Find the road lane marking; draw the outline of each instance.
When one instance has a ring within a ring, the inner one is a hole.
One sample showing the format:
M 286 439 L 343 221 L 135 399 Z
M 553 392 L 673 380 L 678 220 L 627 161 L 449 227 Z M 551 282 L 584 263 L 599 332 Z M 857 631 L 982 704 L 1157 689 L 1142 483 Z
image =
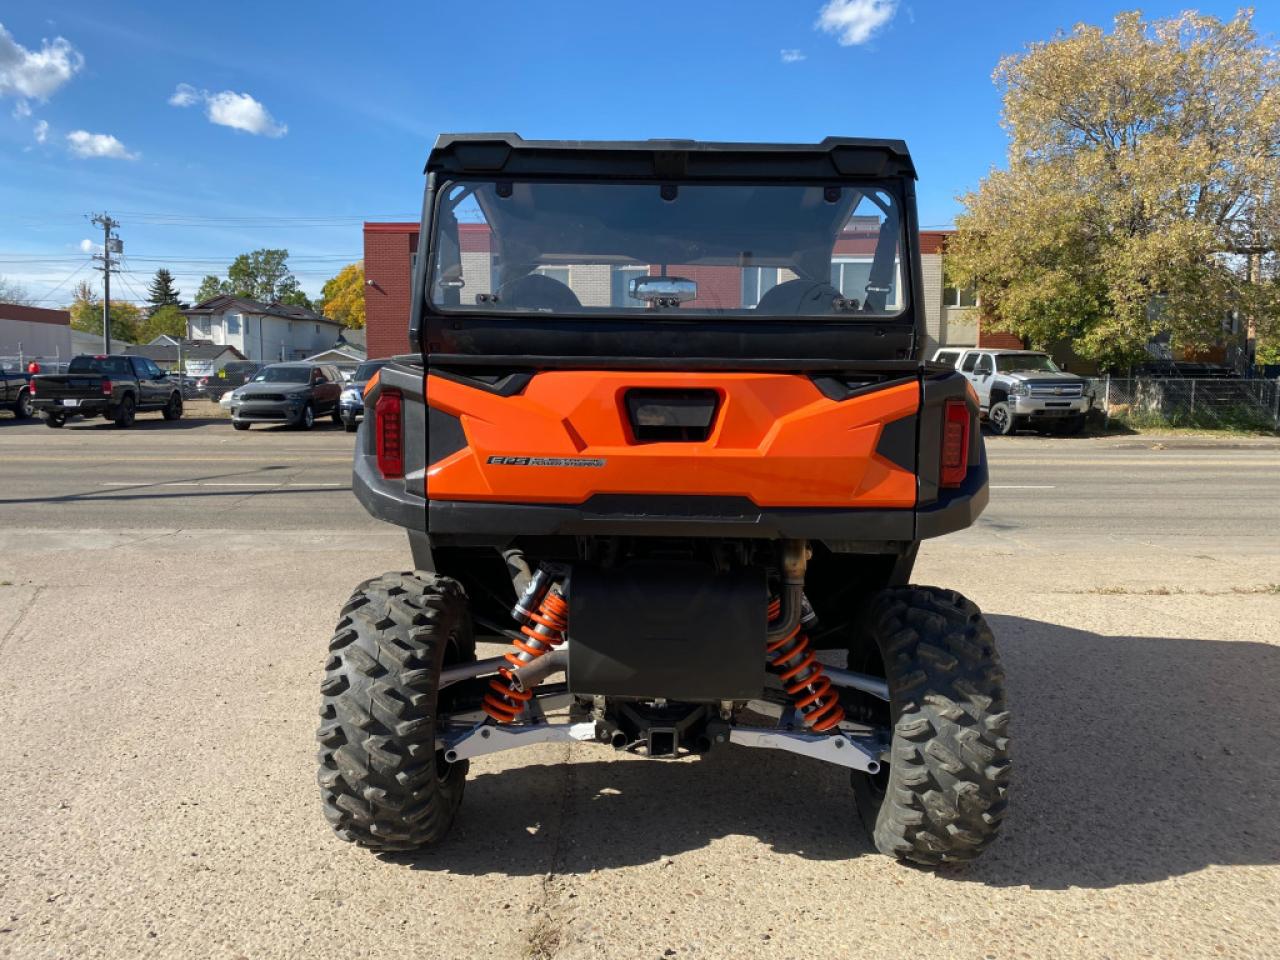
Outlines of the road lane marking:
M 168 487 L 249 487 L 273 488 L 282 487 L 343 487 L 347 485 L 339 482 L 258 482 L 254 481 L 234 482 L 184 482 L 180 481 L 164 482 L 129 481 L 116 481 L 114 482 L 102 482 L 100 486 L 117 488 L 136 487 L 153 487 L 157 486 Z
M 1056 489 L 1055 485 L 1016 484 L 1015 484 L 991 484 L 990 489 L 1026 489 L 1049 490 Z

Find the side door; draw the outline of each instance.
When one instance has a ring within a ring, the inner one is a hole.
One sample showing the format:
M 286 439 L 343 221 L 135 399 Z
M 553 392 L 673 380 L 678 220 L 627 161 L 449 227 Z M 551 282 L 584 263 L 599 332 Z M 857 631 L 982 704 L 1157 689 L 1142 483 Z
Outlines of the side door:
M 156 402 L 157 386 L 151 372 L 149 361 L 145 358 L 135 356 L 130 359 L 130 366 L 138 387 L 137 405 L 138 409 L 154 406 Z
M 329 389 L 329 381 L 324 368 L 316 366 L 312 368 L 310 373 L 311 393 L 316 414 L 318 416 L 329 412 L 331 403 Z
M 982 408 L 989 408 L 995 369 L 992 354 L 978 354 L 974 368 L 972 379 Z
M 337 409 L 344 383 L 341 373 L 335 366 L 328 365 L 323 368 L 328 381 L 326 385 L 328 409 L 332 411 Z

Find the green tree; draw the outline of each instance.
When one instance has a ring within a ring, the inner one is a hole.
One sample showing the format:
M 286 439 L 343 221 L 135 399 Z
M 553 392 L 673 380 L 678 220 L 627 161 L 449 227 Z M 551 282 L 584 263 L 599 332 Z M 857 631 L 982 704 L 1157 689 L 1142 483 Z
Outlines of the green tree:
M 175 306 L 180 305 L 179 291 L 175 288 L 171 272 L 165 268 L 160 268 L 156 272 L 148 291 L 148 302 L 154 310 L 170 305 Z
M 1265 333 L 1275 329 L 1280 312 L 1280 287 L 1256 281 L 1275 272 L 1278 213 L 1274 185 L 1280 181 L 1280 59 L 1256 35 L 1247 9 L 1228 21 L 1192 13 L 1146 22 L 1138 12 L 1118 14 L 1111 32 L 1086 24 L 1001 61 L 994 76 L 1004 95 L 1003 123 L 1010 137 L 1008 169 L 993 171 L 975 191 L 961 198 L 965 208 L 948 249 L 947 270 L 952 283 L 978 285 L 987 320 L 1040 346 L 1070 338 L 1079 354 L 1118 366 L 1141 356 L 1152 335 L 1169 331 L 1178 346 L 1207 346 L 1219 337 L 1228 312 L 1237 310 Z
M 34 305 L 35 301 L 24 286 L 0 276 L 0 303 L 6 303 L 18 305 Z
M 334 277 L 325 283 L 322 292 L 323 312 L 325 316 L 335 320 L 350 328 L 363 328 L 366 322 L 365 305 L 365 280 L 363 262 L 357 262 L 346 266 Z
M 220 295 L 230 292 L 225 287 L 225 281 L 214 275 L 206 275 L 203 279 L 196 295 L 196 302 L 201 303 Z
M 296 278 L 288 269 L 288 250 L 263 248 L 237 256 L 228 268 L 225 279 L 210 274 L 204 278 L 197 294 L 199 302 L 224 294 L 265 302 L 273 301 L 311 308 L 311 302 L 302 290 Z
M 149 343 L 161 335 L 165 335 L 178 339 L 185 339 L 187 335 L 187 319 L 176 304 L 167 304 L 153 311 L 137 328 L 138 342 Z

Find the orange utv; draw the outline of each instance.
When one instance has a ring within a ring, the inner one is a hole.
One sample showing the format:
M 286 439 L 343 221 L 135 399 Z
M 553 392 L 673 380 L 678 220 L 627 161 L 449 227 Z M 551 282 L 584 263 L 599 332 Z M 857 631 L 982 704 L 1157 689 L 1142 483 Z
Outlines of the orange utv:
M 956 370 L 923 361 L 925 314 L 912 162 L 902 141 L 830 138 L 816 145 L 649 142 L 526 141 L 512 134 L 443 135 L 430 154 L 408 329 L 419 353 L 388 363 L 368 387 L 353 469 L 356 494 L 372 515 L 408 529 L 414 569 L 361 583 L 340 614 L 322 687 L 319 778 L 325 814 L 340 836 L 376 850 L 412 850 L 441 840 L 457 815 L 471 758 L 545 741 L 594 743 L 654 759 L 689 760 L 710 752 L 766 747 L 849 771 L 853 805 L 882 853 L 926 864 L 973 859 L 994 840 L 1005 812 L 1009 765 L 1004 680 L 990 631 L 976 605 L 951 590 L 909 584 L 920 541 L 969 526 L 988 502 L 988 474 L 975 395 Z M 476 641 L 506 644 L 506 655 L 477 659 Z

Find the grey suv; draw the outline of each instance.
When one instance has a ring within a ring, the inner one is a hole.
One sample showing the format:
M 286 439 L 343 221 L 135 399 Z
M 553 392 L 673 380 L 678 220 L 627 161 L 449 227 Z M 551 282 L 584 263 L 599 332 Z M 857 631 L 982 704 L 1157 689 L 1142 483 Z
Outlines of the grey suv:
M 1080 433 L 1093 399 L 1083 378 L 1064 371 L 1045 353 L 1022 350 L 944 348 L 936 351 L 932 360 L 954 366 L 971 382 L 977 394 L 981 410 L 993 431 L 1000 434 L 1010 434 L 1022 427 L 1068 435 Z
M 343 386 L 342 376 L 334 365 L 302 362 L 287 362 L 268 365 L 257 372 L 251 381 L 233 391 L 230 407 L 233 426 L 238 430 L 246 430 L 254 423 L 283 423 L 310 430 L 319 416 L 330 415 L 335 423 L 340 421 L 339 399 Z

